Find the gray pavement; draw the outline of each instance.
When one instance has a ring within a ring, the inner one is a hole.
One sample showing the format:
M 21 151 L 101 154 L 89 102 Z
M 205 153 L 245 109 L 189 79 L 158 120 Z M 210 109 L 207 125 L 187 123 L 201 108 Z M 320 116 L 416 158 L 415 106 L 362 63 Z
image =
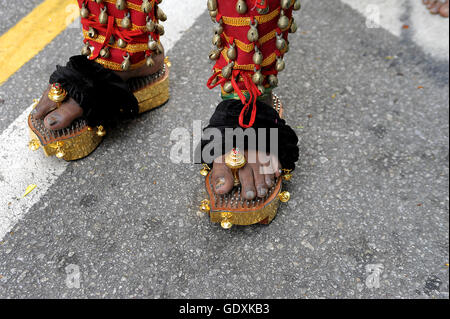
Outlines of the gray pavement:
M 286 107 L 286 117 L 300 136 L 301 157 L 295 177 L 287 187 L 294 197 L 270 226 L 237 227 L 227 232 L 197 214 L 197 205 L 205 195 L 198 166 L 172 164 L 169 159 L 171 131 L 179 126 L 191 129 L 193 119 L 208 120 L 219 100 L 216 92 L 211 92 L 204 86 L 211 67 L 206 58 L 210 46 L 211 22 L 206 11 L 169 53 L 172 61 L 172 99 L 164 107 L 118 126 L 93 155 L 84 160 L 72 163 L 48 193 L 41 199 L 0 243 L 0 298 L 84 297 L 158 298 L 449 298 L 448 254 L 449 232 L 448 63 L 431 59 L 404 34 L 400 39 L 381 29 L 366 29 L 363 17 L 336 0 L 309 1 L 299 16 L 299 33 L 294 36 L 278 92 Z M 0 88 L 0 97 L 3 101 L 0 128 L 4 129 L 45 86 L 54 65 L 79 52 L 80 37 L 76 29 L 68 29 Z M 81 275 L 81 288 L 71 290 L 66 284 L 66 266 L 78 265 Z M 374 274 L 380 274 L 379 286 L 370 282 Z M 12 89 L 18 85 L 24 88 L 23 93 Z

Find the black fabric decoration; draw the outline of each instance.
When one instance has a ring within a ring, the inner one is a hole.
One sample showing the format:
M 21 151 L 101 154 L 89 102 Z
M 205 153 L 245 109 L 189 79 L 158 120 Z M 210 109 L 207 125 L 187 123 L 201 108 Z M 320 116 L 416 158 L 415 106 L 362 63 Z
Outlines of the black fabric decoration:
M 65 67 L 57 66 L 57 70 L 50 77 L 50 84 L 56 83 L 60 83 L 64 89 L 68 92 L 68 95 L 80 105 L 84 112 L 84 116 L 87 120 L 89 125 L 95 126 L 103 123 L 121 118 L 129 118 L 138 114 L 138 103 L 135 97 L 128 87 L 127 83 L 112 71 L 93 61 L 84 56 L 72 56 Z
M 274 108 L 263 102 L 257 100 L 257 113 L 255 123 L 251 129 L 255 129 L 258 140 L 258 128 L 278 128 L 278 156 L 281 164 L 284 169 L 295 170 L 295 164 L 299 158 L 298 137 L 291 127 L 287 125 L 285 120 L 281 119 L 278 113 Z M 219 142 L 222 146 L 222 154 L 214 154 L 214 158 L 224 154 L 231 150 L 225 150 L 225 128 L 232 128 L 234 129 L 239 128 L 239 118 L 243 105 L 240 100 L 225 100 L 219 104 L 215 112 L 210 120 L 209 126 L 204 129 L 204 131 L 210 128 L 218 128 L 222 134 L 222 141 L 214 141 L 213 138 L 202 140 L 201 146 L 202 152 L 207 144 Z M 267 130 L 266 137 L 267 152 L 270 152 L 269 143 L 270 145 L 270 130 Z M 248 140 L 245 144 L 245 149 L 249 149 Z M 211 166 L 212 163 L 205 163 Z M 245 116 L 250 117 L 250 113 Z M 245 121 L 250 120 L 247 117 Z M 244 133 L 247 131 L 243 129 Z

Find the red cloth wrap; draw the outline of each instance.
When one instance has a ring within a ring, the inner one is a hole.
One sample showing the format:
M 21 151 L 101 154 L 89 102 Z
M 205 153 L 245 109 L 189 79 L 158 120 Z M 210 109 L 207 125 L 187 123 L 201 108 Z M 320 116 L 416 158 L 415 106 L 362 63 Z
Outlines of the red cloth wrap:
M 148 16 L 156 23 L 156 5 L 159 1 L 151 0 L 154 4 L 154 10 L 147 14 L 141 10 L 142 0 L 128 0 L 126 10 L 117 10 L 114 0 L 109 2 L 106 0 L 99 4 L 91 0 L 77 0 L 80 8 L 84 5 L 90 11 L 90 17 L 86 19 L 81 20 L 84 31 L 88 31 L 90 27 L 94 28 L 99 36 L 104 36 L 106 41 L 100 42 L 98 38 L 92 39 L 86 36 L 84 42 L 88 42 L 94 49 L 90 59 L 94 60 L 102 64 L 107 68 L 111 68 L 117 70 L 127 53 L 130 55 L 130 61 L 132 65 L 131 69 L 141 66 L 146 58 L 150 53 L 149 48 L 142 49 L 137 52 L 130 52 L 126 48 L 120 49 L 109 46 L 109 38 L 113 35 L 116 41 L 120 38 L 126 41 L 129 45 L 142 44 L 148 44 L 150 34 L 154 40 L 159 40 L 159 34 L 147 32 L 147 29 L 139 30 L 125 29 L 120 26 L 115 19 L 123 19 L 129 11 L 130 17 L 133 26 L 144 27 Z M 98 20 L 101 10 L 105 5 L 107 8 L 107 12 L 109 19 L 109 24 L 100 24 Z M 107 46 L 109 47 L 110 57 L 106 59 L 99 56 L 100 50 Z
M 253 56 L 256 51 L 247 52 L 240 49 L 236 43 L 237 57 L 232 77 L 239 76 L 239 81 L 232 80 L 234 90 L 241 100 L 244 106 L 240 119 L 240 126 L 247 128 L 253 126 L 256 113 L 256 98 L 262 94 L 252 80 L 253 70 L 239 70 L 239 66 L 246 65 L 253 65 L 252 69 L 260 67 L 253 64 Z M 264 7 L 261 0 L 245 0 L 248 8 L 247 12 L 242 15 L 237 12 L 236 7 L 237 1 L 223 0 L 217 0 L 218 4 L 218 15 L 215 20 L 220 21 L 221 17 L 242 18 L 249 17 L 253 20 L 255 16 L 261 15 L 256 9 Z M 251 44 L 247 35 L 251 25 L 241 26 L 233 26 L 225 23 L 225 20 L 222 25 L 225 33 L 230 41 L 236 39 L 246 44 Z M 208 80 L 208 87 L 211 89 L 219 85 L 223 86 L 227 80 L 222 78 L 221 71 L 228 63 L 222 53 L 214 66 L 214 75 Z M 284 38 L 288 40 L 288 30 L 282 32 L 277 25 L 281 13 L 268 22 L 258 23 L 259 40 L 276 29 L 278 34 L 282 33 Z M 274 53 L 279 57 L 283 55 L 276 47 L 276 37 L 261 45 L 258 43 L 256 44 L 263 55 L 265 59 Z M 280 0 L 265 0 L 270 9 L 264 16 L 270 15 L 274 11 L 281 10 Z M 275 68 L 276 58 L 273 63 L 262 68 L 262 74 L 267 75 L 273 74 L 277 75 Z M 244 116 L 250 109 L 252 107 L 252 115 L 249 124 L 244 123 Z M 222 41 L 225 55 L 230 45 L 222 34 Z M 288 10 L 284 11 L 286 16 L 291 20 L 293 11 L 292 7 Z M 250 96 L 250 100 L 245 97 L 241 90 L 249 91 Z M 216 77 L 220 77 L 218 81 L 215 85 L 210 85 Z M 267 87 L 267 76 L 263 85 Z

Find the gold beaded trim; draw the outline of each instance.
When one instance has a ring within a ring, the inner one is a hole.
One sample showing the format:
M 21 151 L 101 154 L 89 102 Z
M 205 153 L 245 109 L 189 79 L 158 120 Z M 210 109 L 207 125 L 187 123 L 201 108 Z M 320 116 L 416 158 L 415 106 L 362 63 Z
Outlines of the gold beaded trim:
M 223 23 L 227 24 L 228 25 L 237 27 L 242 26 L 249 26 L 252 20 L 248 17 L 228 17 L 222 16 Z M 281 8 L 279 8 L 266 15 L 255 16 L 254 18 L 259 22 L 257 23 L 261 24 L 266 23 L 278 17 L 281 11 Z
M 254 43 L 247 44 L 237 39 L 234 40 L 239 49 L 248 53 L 250 53 L 254 50 L 255 46 Z M 261 46 L 262 45 L 266 43 L 277 36 L 277 30 L 273 30 L 272 32 L 268 33 L 259 39 L 258 42 Z M 282 30 L 284 32 L 290 28 L 293 21 L 293 19 L 291 19 L 288 27 L 287 28 Z M 229 42 L 229 38 L 224 32 L 223 34 L 227 42 L 228 44 Z
M 145 51 L 149 50 L 148 45 L 147 43 L 137 44 L 129 44 L 124 48 L 119 47 L 115 42 L 113 45 L 109 45 L 107 42 L 107 46 L 124 51 L 131 53 L 136 53 Z M 100 44 L 103 44 L 105 40 L 105 36 L 101 35 L 97 35 L 95 39 L 89 37 L 88 32 L 89 31 L 83 30 L 83 34 L 85 38 L 89 39 L 89 41 L 93 41 Z
M 132 23 L 132 27 L 129 29 L 127 29 L 132 31 L 139 30 L 147 31 L 147 29 L 145 25 L 144 26 L 140 26 L 133 24 Z M 115 21 L 116 21 L 116 25 L 121 26 L 121 23 L 123 19 L 116 18 Z
M 127 6 L 128 8 L 136 11 L 143 12 L 141 6 L 127 1 Z M 114 5 L 116 4 L 116 0 L 105 0 L 103 1 Z M 157 0 L 152 0 L 149 2 L 153 3 Z M 91 0 L 94 1 L 96 0 Z
M 270 65 L 275 62 L 275 61 L 277 57 L 276 53 L 273 53 L 265 59 L 261 65 L 263 67 L 269 66 Z M 235 64 L 233 68 L 234 69 L 249 71 L 254 71 L 255 65 L 253 64 L 241 65 Z M 223 50 L 222 53 L 222 55 L 229 64 L 230 62 L 230 61 L 227 56 L 226 51 L 227 50 Z M 282 51 L 283 54 L 286 51 Z
M 223 16 L 221 18 L 223 22 L 224 23 L 228 25 L 237 27 L 242 26 L 249 26 L 252 20 L 248 17 L 227 17 Z M 274 19 L 277 18 L 281 11 L 281 7 L 278 8 L 272 12 L 265 15 L 261 15 L 253 17 L 259 22 L 257 23 L 261 24 L 269 22 Z M 294 4 L 296 0 L 291 0 L 291 6 L 294 5 Z
M 123 71 L 121 67 L 121 63 L 118 63 L 106 60 L 102 58 L 99 58 L 95 59 L 95 62 L 103 65 L 105 68 L 117 71 Z M 138 63 L 131 65 L 130 70 L 136 69 L 144 65 L 145 65 L 146 61 L 145 59 Z

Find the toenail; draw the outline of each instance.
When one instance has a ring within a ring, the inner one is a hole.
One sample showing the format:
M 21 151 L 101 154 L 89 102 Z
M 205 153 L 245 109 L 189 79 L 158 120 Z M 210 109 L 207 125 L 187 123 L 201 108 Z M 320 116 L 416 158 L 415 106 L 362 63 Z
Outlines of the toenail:
M 217 190 L 222 188 L 225 184 L 225 178 L 223 177 L 219 177 L 216 182 L 216 188 Z
M 264 196 L 267 195 L 268 190 L 264 187 L 258 187 L 258 193 L 260 196 Z
M 255 197 L 255 193 L 252 191 L 247 191 L 246 194 L 247 199 L 253 199 Z
M 49 117 L 47 120 L 47 123 L 51 126 L 52 126 L 58 123 L 58 119 L 57 118 L 52 116 L 53 117 Z

